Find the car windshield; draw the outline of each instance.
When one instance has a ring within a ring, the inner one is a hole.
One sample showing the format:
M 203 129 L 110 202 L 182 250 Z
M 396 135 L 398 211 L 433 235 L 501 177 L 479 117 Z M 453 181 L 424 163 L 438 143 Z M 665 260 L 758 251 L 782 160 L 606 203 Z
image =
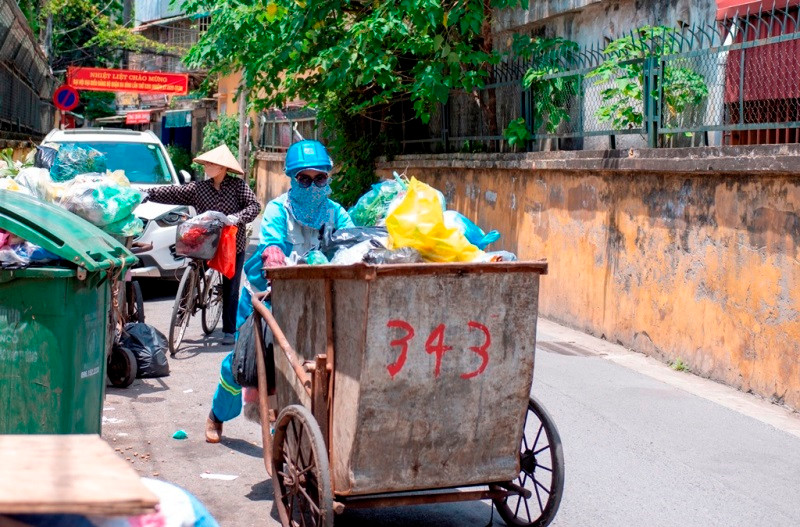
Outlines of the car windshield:
M 124 171 L 125 175 L 131 183 L 144 184 L 166 184 L 173 183 L 166 161 L 158 145 L 141 143 L 109 142 L 82 142 L 62 142 L 61 145 L 73 145 L 85 148 L 89 147 L 97 150 L 104 154 L 106 158 L 107 169 L 111 171 L 120 170 Z

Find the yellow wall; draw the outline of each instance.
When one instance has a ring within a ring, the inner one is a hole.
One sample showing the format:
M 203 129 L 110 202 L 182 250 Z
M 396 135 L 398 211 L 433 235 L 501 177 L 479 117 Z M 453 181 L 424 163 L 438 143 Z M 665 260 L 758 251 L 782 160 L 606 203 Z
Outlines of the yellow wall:
M 662 161 L 658 170 L 586 170 L 525 168 L 522 162 L 494 162 L 473 164 L 459 161 L 419 160 L 406 156 L 378 166 L 382 176 L 404 171 L 444 191 L 450 208 L 458 210 L 488 230 L 497 228 L 504 236 L 493 248 L 514 251 L 523 259 L 547 259 L 551 267 L 541 283 L 540 312 L 547 317 L 667 361 L 682 360 L 695 373 L 800 409 L 800 182 L 795 175 L 720 171 L 702 174 L 665 172 L 679 162 Z M 281 189 L 268 190 L 286 179 L 275 162 L 269 172 L 262 163 L 260 178 L 272 178 L 272 184 L 262 183 L 262 199 L 269 200 Z
M 239 86 L 241 82 L 242 77 L 241 73 L 237 72 L 219 78 L 218 85 L 218 102 L 217 110 L 220 115 L 224 114 L 234 116 L 238 115 L 238 101 L 234 100 Z

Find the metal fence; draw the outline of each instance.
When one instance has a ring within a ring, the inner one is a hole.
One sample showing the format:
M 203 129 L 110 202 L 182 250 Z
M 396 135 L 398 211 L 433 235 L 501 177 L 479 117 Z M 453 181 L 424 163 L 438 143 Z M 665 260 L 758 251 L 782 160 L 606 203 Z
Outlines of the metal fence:
M 797 7 L 743 13 L 713 24 L 675 28 L 652 26 L 636 30 L 609 45 L 584 47 L 564 46 L 523 59 L 511 59 L 495 67 L 492 81 L 478 93 L 451 92 L 450 98 L 433 116 L 423 137 L 403 133 L 395 139 L 403 153 L 440 152 L 508 151 L 510 147 L 502 132 L 513 121 L 521 117 L 531 134 L 524 150 L 617 148 L 633 146 L 650 147 L 792 143 L 800 142 L 800 15 Z M 528 71 L 541 71 L 529 88 L 523 88 L 522 80 Z
M 508 57 L 489 71 L 487 86 L 477 92 L 452 91 L 447 102 L 436 109 L 427 124 L 416 119 L 410 100 L 399 100 L 363 118 L 363 134 L 383 140 L 388 153 L 497 152 L 516 150 L 573 150 L 615 148 L 800 143 L 800 14 L 797 7 L 743 13 L 714 23 L 677 28 L 650 26 L 632 31 L 609 44 L 581 47 L 563 40 L 550 49 L 542 48 L 524 57 Z M 316 118 L 305 109 L 263 114 L 259 146 L 263 149 L 284 150 L 292 141 L 292 127 L 296 125 L 304 137 L 319 137 Z M 504 131 L 514 122 L 528 133 L 513 147 Z M 522 83 L 527 74 L 532 82 L 527 87 Z
M 54 81 L 46 59 L 35 41 L 24 16 L 15 3 L 10 0 L 0 0 L 0 137 L 12 139 L 27 139 L 31 137 L 41 137 L 52 128 L 54 119 L 54 108 L 50 100 L 54 89 Z
M 307 108 L 292 108 L 288 109 L 272 109 L 261 114 L 259 118 L 259 137 L 258 146 L 260 150 L 277 151 L 285 151 L 294 142 L 301 138 L 308 139 L 319 139 L 321 132 L 321 128 L 318 124 L 315 110 Z

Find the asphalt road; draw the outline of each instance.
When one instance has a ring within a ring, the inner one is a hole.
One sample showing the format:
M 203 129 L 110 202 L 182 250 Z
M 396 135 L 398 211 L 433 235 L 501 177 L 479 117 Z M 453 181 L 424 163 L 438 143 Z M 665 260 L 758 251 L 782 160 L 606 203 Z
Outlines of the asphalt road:
M 566 463 L 566 484 L 561 507 L 553 526 L 707 526 L 800 525 L 800 417 L 743 394 L 651 361 L 642 367 L 645 358 L 548 322 L 540 321 L 534 393 L 546 406 L 560 429 Z M 259 426 L 241 417 L 225 425 L 223 444 L 211 445 L 204 442 L 204 424 L 218 376 L 220 362 L 232 346 L 220 346 L 220 332 L 204 339 L 198 320 L 192 320 L 183 349 L 170 363 L 171 375 L 163 379 L 139 380 L 125 390 L 109 388 L 105 405 L 103 435 L 142 476 L 156 477 L 179 485 L 196 494 L 223 526 L 279 526 L 272 500 L 272 485 L 266 474 L 261 455 Z M 459 504 L 353 511 L 337 518 L 337 526 L 479 526 L 489 525 L 493 508 L 486 502 L 468 502 Z M 166 333 L 176 286 L 151 284 L 145 288 L 147 321 Z M 171 439 L 176 430 L 186 430 L 187 440 Z M 503 525 L 495 512 L 494 524 Z M 213 479 L 223 475 L 234 479 Z

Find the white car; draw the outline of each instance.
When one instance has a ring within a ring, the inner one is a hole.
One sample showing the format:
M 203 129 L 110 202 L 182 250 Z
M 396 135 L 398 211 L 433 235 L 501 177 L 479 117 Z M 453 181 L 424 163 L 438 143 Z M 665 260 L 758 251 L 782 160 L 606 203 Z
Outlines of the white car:
M 151 187 L 169 184 L 176 185 L 189 182 L 189 174 L 184 171 L 177 175 L 165 147 L 152 131 L 143 132 L 134 130 L 85 128 L 86 129 L 53 130 L 43 139 L 42 146 L 71 144 L 93 148 L 105 154 L 108 170 L 123 170 L 133 186 L 144 191 Z M 131 271 L 135 278 L 161 278 L 178 279 L 189 261 L 185 258 L 176 256 L 175 249 L 176 225 L 195 213 L 191 207 L 145 202 L 135 209 L 134 214 L 144 222 L 144 232 L 135 241 L 148 245 L 152 243 L 153 249 L 137 254 L 141 262 Z

